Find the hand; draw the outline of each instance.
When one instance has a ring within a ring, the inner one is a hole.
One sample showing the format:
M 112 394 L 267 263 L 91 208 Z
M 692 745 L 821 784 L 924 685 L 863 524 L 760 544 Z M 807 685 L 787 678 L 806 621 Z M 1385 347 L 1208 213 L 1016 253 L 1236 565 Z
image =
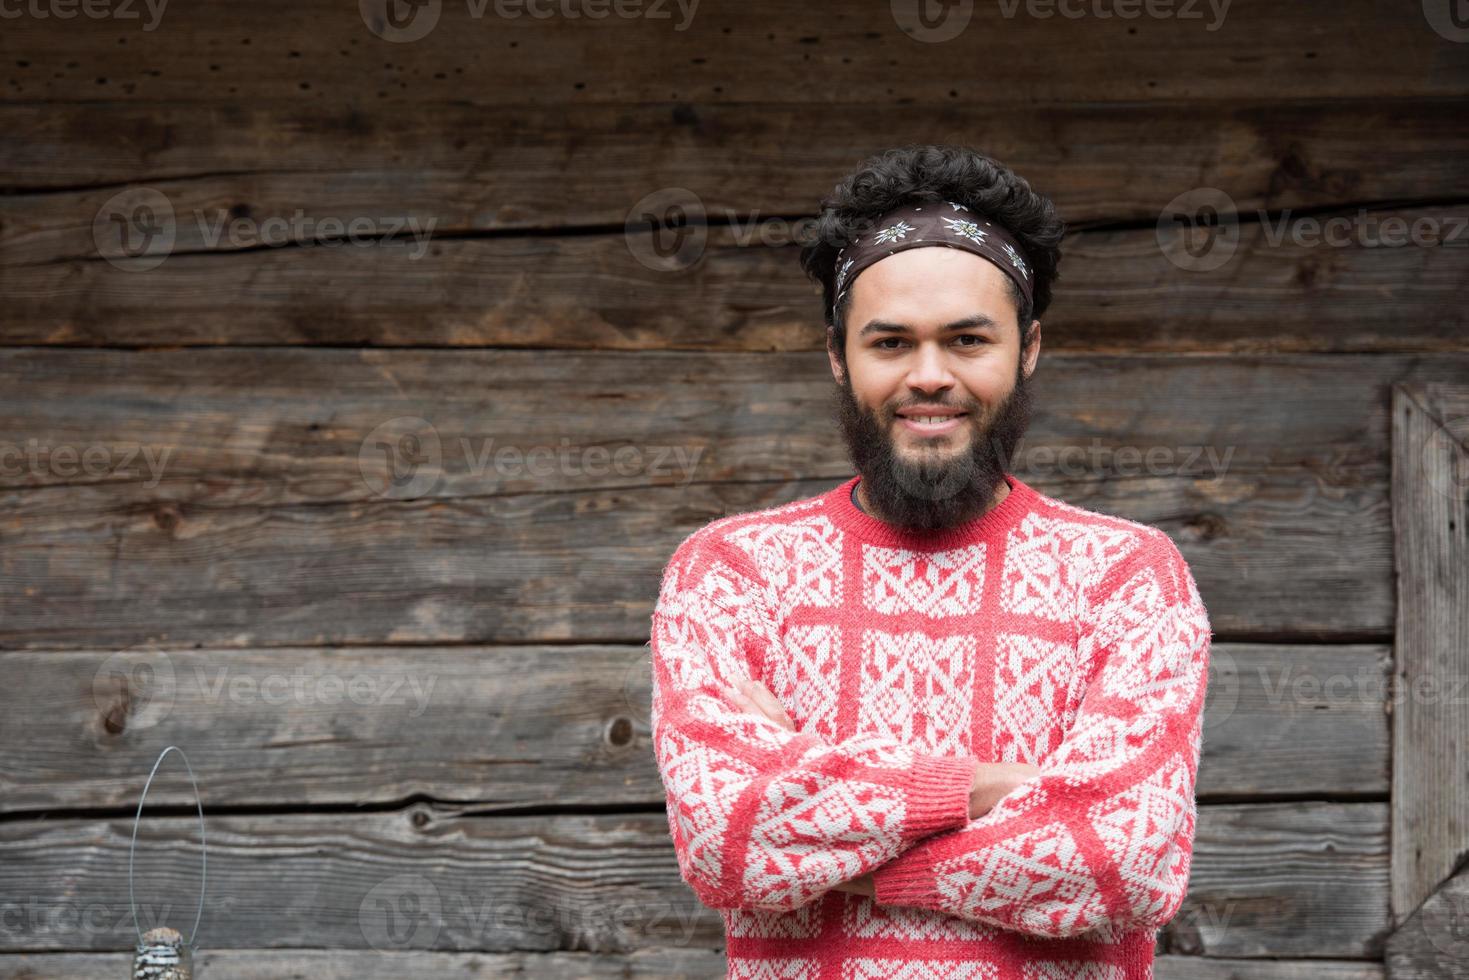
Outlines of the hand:
M 860 877 L 837 884 L 832 890 L 849 892 L 870 897 L 875 897 L 875 887 L 872 873 L 868 872 Z
M 737 683 L 739 689 L 728 687 L 724 688 L 728 698 L 739 710 L 760 715 L 790 731 L 796 731 L 796 727 L 777 698 L 761 682 L 751 679 L 740 679 Z
M 1040 767 L 1025 763 L 986 763 L 982 762 L 977 769 L 971 788 L 969 811 L 970 819 L 977 819 L 991 810 L 1000 800 L 1022 784 L 1041 772 Z

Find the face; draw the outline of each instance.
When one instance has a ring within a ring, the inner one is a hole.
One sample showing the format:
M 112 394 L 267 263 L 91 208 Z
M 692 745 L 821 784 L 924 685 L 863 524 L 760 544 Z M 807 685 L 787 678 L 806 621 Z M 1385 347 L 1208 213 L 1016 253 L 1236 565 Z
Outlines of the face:
M 923 247 L 895 253 L 864 269 L 852 284 L 845 347 L 845 371 L 834 350 L 828 352 L 837 387 L 837 411 L 849 453 L 862 482 L 858 490 L 865 504 L 884 520 L 915 531 L 949 528 L 979 516 L 991 507 L 1014 449 L 1029 422 L 1030 394 L 1026 382 L 1034 370 L 1040 347 L 1040 323 L 1033 320 L 1030 347 L 1020 351 L 1017 313 L 1005 273 L 981 257 L 957 248 Z

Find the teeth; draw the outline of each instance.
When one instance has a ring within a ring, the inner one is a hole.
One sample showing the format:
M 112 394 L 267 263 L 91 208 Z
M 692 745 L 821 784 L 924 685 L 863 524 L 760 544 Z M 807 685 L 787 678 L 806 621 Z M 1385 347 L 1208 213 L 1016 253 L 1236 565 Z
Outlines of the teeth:
M 946 422 L 955 416 L 914 416 L 909 418 L 920 423 L 931 424 L 940 424 Z

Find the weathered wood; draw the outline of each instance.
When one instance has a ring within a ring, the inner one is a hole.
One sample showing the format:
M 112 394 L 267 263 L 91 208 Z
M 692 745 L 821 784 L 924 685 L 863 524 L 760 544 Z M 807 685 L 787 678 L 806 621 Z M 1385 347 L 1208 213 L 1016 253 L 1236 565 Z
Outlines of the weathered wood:
M 162 352 L 15 350 L 0 355 L 0 421 L 9 437 L 0 529 L 0 642 L 11 648 L 94 648 L 127 644 L 261 646 L 402 642 L 642 642 L 662 567 L 681 538 L 714 518 L 822 493 L 851 472 L 830 416 L 831 372 L 821 355 L 578 354 L 490 351 L 205 350 Z M 1047 495 L 1163 528 L 1189 557 L 1217 629 L 1238 638 L 1356 639 L 1392 630 L 1392 541 L 1387 496 L 1390 383 L 1463 378 L 1469 363 L 1463 356 L 1181 358 L 1050 355 L 1036 373 L 1038 420 L 1009 468 Z M 407 478 L 400 491 L 386 485 L 389 458 Z M 101 469 L 82 469 L 93 448 L 103 455 Z M 151 471 L 140 445 L 164 463 Z M 400 438 L 423 435 L 405 454 Z
M 1335 961 L 1314 959 L 1297 961 L 1277 960 L 1220 959 L 1209 957 L 1163 955 L 1155 958 L 1155 980 L 1383 980 L 1384 972 L 1381 963 L 1366 961 Z
M 1397 581 L 1396 653 L 1392 799 L 1393 809 L 1393 915 L 1401 925 L 1469 857 L 1469 695 L 1469 480 L 1469 385 L 1400 384 L 1393 387 L 1392 499 Z
M 1040 102 L 1211 101 L 1440 95 L 1459 96 L 1469 84 L 1469 51 L 1437 33 L 1415 5 L 1343 0 L 1325 18 L 1314 6 L 1235 0 L 1220 17 L 1217 4 L 1170 4 L 1161 17 L 1132 8 L 1132 16 L 1063 13 L 1053 5 L 972 4 L 973 17 L 955 39 L 934 44 L 906 37 L 890 4 L 804 4 L 795 8 L 778 0 L 699 6 L 686 17 L 680 4 L 636 4 L 633 16 L 532 16 L 516 3 L 517 17 L 497 17 L 497 5 L 444 3 L 438 22 L 417 21 L 411 26 L 431 31 L 412 43 L 388 43 L 372 32 L 355 4 L 308 7 L 286 0 L 241 4 L 216 1 L 171 6 L 153 31 L 142 7 L 136 20 L 24 17 L 7 22 L 5 100 L 17 102 L 114 100 L 251 101 L 275 98 L 341 104 L 468 102 L 481 105 L 684 101 L 891 104 L 984 102 L 1027 106 Z
M 1469 872 L 1462 870 L 1445 882 L 1420 906 L 1416 909 L 1387 941 L 1385 959 L 1390 980 L 1436 980 L 1441 977 L 1469 977 Z
M 663 813 L 477 818 L 416 805 L 397 812 L 209 816 L 209 883 L 200 943 L 209 949 L 320 948 L 505 952 L 571 950 L 618 954 L 660 947 L 719 949 L 723 932 L 718 912 L 704 908 L 680 879 Z M 1291 803 L 1200 807 L 1190 898 L 1159 937 L 1171 952 L 1223 956 L 1379 958 L 1387 916 L 1387 805 Z M 102 951 L 128 947 L 131 934 L 126 875 L 131 818 L 0 822 L 0 893 L 29 904 L 29 916 L 0 933 L 0 951 Z M 141 920 L 193 909 L 198 893 L 197 830 L 191 818 L 145 816 L 139 834 L 137 869 Z M 419 915 L 387 931 L 386 909 Z
M 69 208 L 62 227 L 46 230 L 29 195 L 0 205 L 11 231 L 0 260 L 42 264 L 0 269 L 0 299 L 10 314 L 0 322 L 0 344 L 110 345 L 339 344 L 637 349 L 822 350 L 825 342 L 819 292 L 798 267 L 796 247 L 761 243 L 789 240 L 795 226 L 781 218 L 771 239 L 755 225 L 719 226 L 690 238 L 677 269 L 648 264 L 654 233 L 434 240 L 432 223 L 401 224 L 403 202 L 378 200 L 343 214 L 331 244 L 161 257 L 155 268 L 135 269 L 97 258 L 91 219 L 111 192 L 89 191 L 50 206 Z M 1366 212 L 1348 208 L 1338 216 L 1347 246 L 1325 245 L 1317 217 L 1277 214 L 1238 225 L 1238 240 L 1219 238 L 1210 253 L 1229 260 L 1207 272 L 1191 267 L 1182 230 L 1084 231 L 1068 236 L 1054 305 L 1044 319 L 1044 343 L 1052 349 L 1114 351 L 1376 351 L 1469 349 L 1469 317 L 1461 298 L 1469 288 L 1469 210 L 1455 206 Z M 185 182 L 173 188 L 180 249 L 230 242 L 221 230 L 236 197 L 207 182 Z M 1384 221 L 1402 221 L 1404 238 L 1416 227 L 1419 241 L 1458 239 L 1458 245 L 1377 247 Z M 285 200 L 255 201 L 252 222 L 282 218 L 277 230 L 286 235 L 292 211 Z M 386 240 L 348 244 L 339 228 L 363 213 Z M 296 224 L 311 235 L 324 215 L 311 213 Z
M 647 646 L 451 647 L 231 650 L 0 652 L 0 744 L 9 747 L 0 763 L 0 814 L 135 806 L 142 779 L 163 745 L 188 746 L 189 760 L 210 806 L 298 808 L 304 805 L 394 803 L 417 797 L 475 805 L 479 812 L 526 806 L 655 805 L 664 800 L 650 741 L 651 670 Z M 1315 794 L 1324 797 L 1385 796 L 1388 782 L 1387 695 L 1390 650 L 1381 646 L 1280 646 L 1215 643 L 1212 653 L 1198 798 Z M 192 806 L 192 790 L 182 778 L 159 782 L 148 792 L 150 805 Z
M 1388 804 L 1297 803 L 1200 806 L 1188 896 L 1180 914 L 1165 927 L 1159 938 L 1169 952 L 1191 955 L 1257 956 L 1304 955 L 1314 945 L 1326 956 L 1380 958 L 1389 927 L 1386 866 Z M 1302 820 L 1310 819 L 1311 833 L 1296 837 Z M 1324 865 L 1334 869 L 1331 875 L 1321 875 Z
M 890 145 L 925 142 L 970 144 L 1008 164 L 1054 202 L 1070 225 L 1156 221 L 1163 204 L 1196 187 L 1221 187 L 1246 211 L 1459 198 L 1469 172 L 1469 146 L 1461 99 L 1276 101 L 1258 103 L 1060 104 L 1011 107 L 980 101 L 918 106 L 856 104 L 812 110 L 800 104 L 477 106 L 454 103 L 329 106 L 312 101 L 193 103 L 0 103 L 0 180 L 10 195 L 0 200 L 0 262 L 16 263 L 16 256 L 77 255 L 90 251 L 91 216 L 128 183 L 155 187 L 183 206 L 245 207 L 257 219 L 301 210 L 315 216 L 412 215 L 444 232 L 624 225 L 635 203 L 660 188 L 687 188 L 699 197 L 710 223 L 811 214 L 838 179 L 874 149 L 875 131 Z
M 397 980 L 408 978 L 456 977 L 465 980 L 497 980 L 504 977 L 571 978 L 608 978 L 671 977 L 725 980 L 727 964 L 722 950 L 650 949 L 627 954 L 552 953 L 504 954 L 326 950 L 294 950 L 233 950 L 205 951 L 196 959 L 202 977 L 224 976 L 239 980 Z M 1154 964 L 1156 980 L 1383 980 L 1382 964 L 1364 961 L 1219 959 L 1202 957 L 1158 956 Z M 54 977 L 70 980 L 115 980 L 126 972 L 130 962 L 126 954 L 38 953 L 0 955 L 0 980 L 39 980 Z

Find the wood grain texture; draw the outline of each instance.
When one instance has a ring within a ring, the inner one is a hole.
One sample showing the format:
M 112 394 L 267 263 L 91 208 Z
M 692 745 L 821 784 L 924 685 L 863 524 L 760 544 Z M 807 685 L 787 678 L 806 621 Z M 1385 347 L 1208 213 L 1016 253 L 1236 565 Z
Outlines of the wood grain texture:
M 107 190 L 43 196 L 46 208 L 65 208 L 58 221 L 35 213 L 36 197 L 0 198 L 0 215 L 11 230 L 0 250 L 0 297 L 11 313 L 0 324 L 0 343 L 88 346 L 253 345 L 489 346 L 586 349 L 824 350 L 825 339 L 819 290 L 799 268 L 797 247 L 762 243 L 792 240 L 794 225 L 720 225 L 706 230 L 438 239 L 432 216 L 406 215 L 401 200 L 363 201 L 323 225 L 324 214 L 306 212 L 296 225 L 307 236 L 324 229 L 323 244 L 263 246 L 248 232 L 228 250 L 231 208 L 249 216 L 246 227 L 289 236 L 294 211 L 284 199 L 252 204 L 202 181 L 173 187 L 179 254 L 157 256 L 158 265 L 142 269 L 98 258 L 91 220 L 110 195 Z M 1469 285 L 1469 208 L 1446 206 L 1365 211 L 1349 207 L 1331 215 L 1254 215 L 1199 247 L 1224 264 L 1198 269 L 1183 249 L 1194 240 L 1180 225 L 1076 232 L 1066 240 L 1055 302 L 1043 318 L 1044 342 L 1051 349 L 1107 352 L 1464 351 L 1469 343 L 1463 296 Z M 1379 246 L 1382 222 L 1397 222 L 1437 245 Z M 348 243 L 340 229 L 358 218 L 381 233 Z M 654 264 L 649 258 L 681 241 L 673 266 Z M 1319 222 L 1337 220 L 1340 245 L 1326 244 Z
M 1261 0 L 1235 0 L 1221 17 L 1210 3 L 1166 4 L 1162 16 L 1117 16 L 1108 4 L 1100 17 L 1078 3 L 1082 16 L 1065 16 L 1052 4 L 972 4 L 973 17 L 953 40 L 931 43 L 906 35 L 890 4 L 815 3 L 793 6 L 774 0 L 700 5 L 632 4 L 636 16 L 530 16 L 521 4 L 442 4 L 442 14 L 420 40 L 393 44 L 372 31 L 382 17 L 362 17 L 355 4 L 304 5 L 287 0 L 243 4 L 217 1 L 172 6 L 150 31 L 148 20 L 20 18 L 6 30 L 7 82 L 0 94 L 7 101 L 171 100 L 208 102 L 286 98 L 329 104 L 465 102 L 480 105 L 682 101 L 893 104 L 983 102 L 1023 106 L 1044 102 L 1221 102 L 1262 99 L 1458 96 L 1469 83 L 1469 50 L 1437 34 L 1418 8 L 1372 0 L 1344 0 L 1329 9 Z M 506 6 L 520 16 L 496 16 Z
M 1167 201 L 1199 187 L 1221 187 L 1245 211 L 1459 200 L 1469 171 L 1461 98 L 1279 101 L 1270 96 L 1257 103 L 1051 104 L 1017 107 L 973 101 L 897 106 L 854 103 L 811 108 L 787 103 L 689 103 L 472 106 L 459 103 L 325 105 L 312 99 L 0 104 L 0 182 L 9 195 L 0 199 L 0 261 L 15 262 L 15 255 L 76 255 L 100 203 L 127 185 L 149 185 L 182 202 L 246 208 L 259 218 L 300 208 L 313 215 L 397 214 L 435 220 L 441 232 L 622 227 L 637 202 L 660 189 L 686 188 L 698 196 L 711 223 L 808 215 L 856 161 L 887 146 L 922 142 L 970 144 L 1006 163 L 1052 201 L 1071 226 L 1155 222 Z
M 301 950 L 234 950 L 204 951 L 197 961 L 201 975 L 230 977 L 239 980 L 396 980 L 406 977 L 450 976 L 472 980 L 508 977 L 581 978 L 702 978 L 724 980 L 727 966 L 722 950 L 651 949 L 624 955 L 577 953 L 484 954 L 478 953 L 380 952 Z M 1366 961 L 1230 959 L 1163 955 L 1154 960 L 1156 980 L 1384 980 L 1383 965 Z M 126 954 L 40 953 L 36 954 L 0 954 L 0 980 L 39 980 L 54 977 L 70 980 L 113 980 L 130 965 Z
M 1396 923 L 1402 923 L 1469 859 L 1469 750 L 1464 741 L 1469 728 L 1469 532 L 1469 385 L 1408 384 L 1393 387 L 1393 518 L 1396 545 L 1398 612 L 1396 624 L 1393 801 L 1393 910 Z
M 1443 977 L 1460 977 L 1469 975 L 1469 875 L 1461 867 L 1456 874 L 1438 887 L 1406 920 L 1387 941 L 1385 955 L 1387 975 L 1392 980 L 1436 980 Z
M 0 674 L 12 679 L 0 693 L 0 743 L 10 746 L 0 767 L 0 815 L 131 806 L 162 744 L 188 746 L 190 765 L 207 790 L 209 806 L 293 809 L 316 805 L 393 804 L 416 798 L 467 804 L 485 813 L 529 806 L 656 806 L 666 797 L 653 760 L 649 715 L 652 671 L 647 646 L 315 648 L 0 652 Z M 1201 800 L 1304 796 L 1357 799 L 1387 793 L 1389 647 L 1371 645 L 1287 646 L 1214 643 L 1197 793 Z M 150 788 L 151 805 L 190 807 L 193 791 L 181 777 Z
M 152 352 L 17 350 L 0 354 L 0 422 L 7 432 L 0 551 L 0 641 L 10 648 L 93 648 L 144 643 L 233 647 L 360 643 L 643 642 L 661 568 L 682 537 L 712 520 L 821 493 L 852 473 L 832 421 L 830 368 L 820 355 L 597 354 L 493 351 L 211 350 Z M 1394 601 L 1389 482 L 1389 386 L 1397 380 L 1452 381 L 1469 368 L 1462 356 L 1113 357 L 1044 355 L 1034 379 L 1040 411 L 1009 468 L 1046 495 L 1158 527 L 1173 536 L 1194 569 L 1216 630 L 1237 638 L 1358 639 L 1392 631 Z
M 679 877 L 664 813 L 478 818 L 418 804 L 395 812 L 210 816 L 208 901 L 200 942 L 209 949 L 318 948 L 501 952 L 577 950 L 616 955 L 657 948 L 718 948 L 723 932 L 719 914 L 700 905 Z M 1158 939 L 1168 953 L 1228 957 L 1269 956 L 1380 960 L 1387 917 L 1387 804 L 1290 803 L 1201 807 L 1189 898 Z M 127 946 L 132 936 L 126 880 L 130 818 L 0 821 L 0 893 L 33 903 L 31 917 L 0 935 L 0 950 L 8 952 L 101 952 Z M 137 843 L 142 919 L 193 908 L 198 894 L 196 828 L 189 818 L 145 816 Z M 388 910 L 400 916 L 389 931 Z

